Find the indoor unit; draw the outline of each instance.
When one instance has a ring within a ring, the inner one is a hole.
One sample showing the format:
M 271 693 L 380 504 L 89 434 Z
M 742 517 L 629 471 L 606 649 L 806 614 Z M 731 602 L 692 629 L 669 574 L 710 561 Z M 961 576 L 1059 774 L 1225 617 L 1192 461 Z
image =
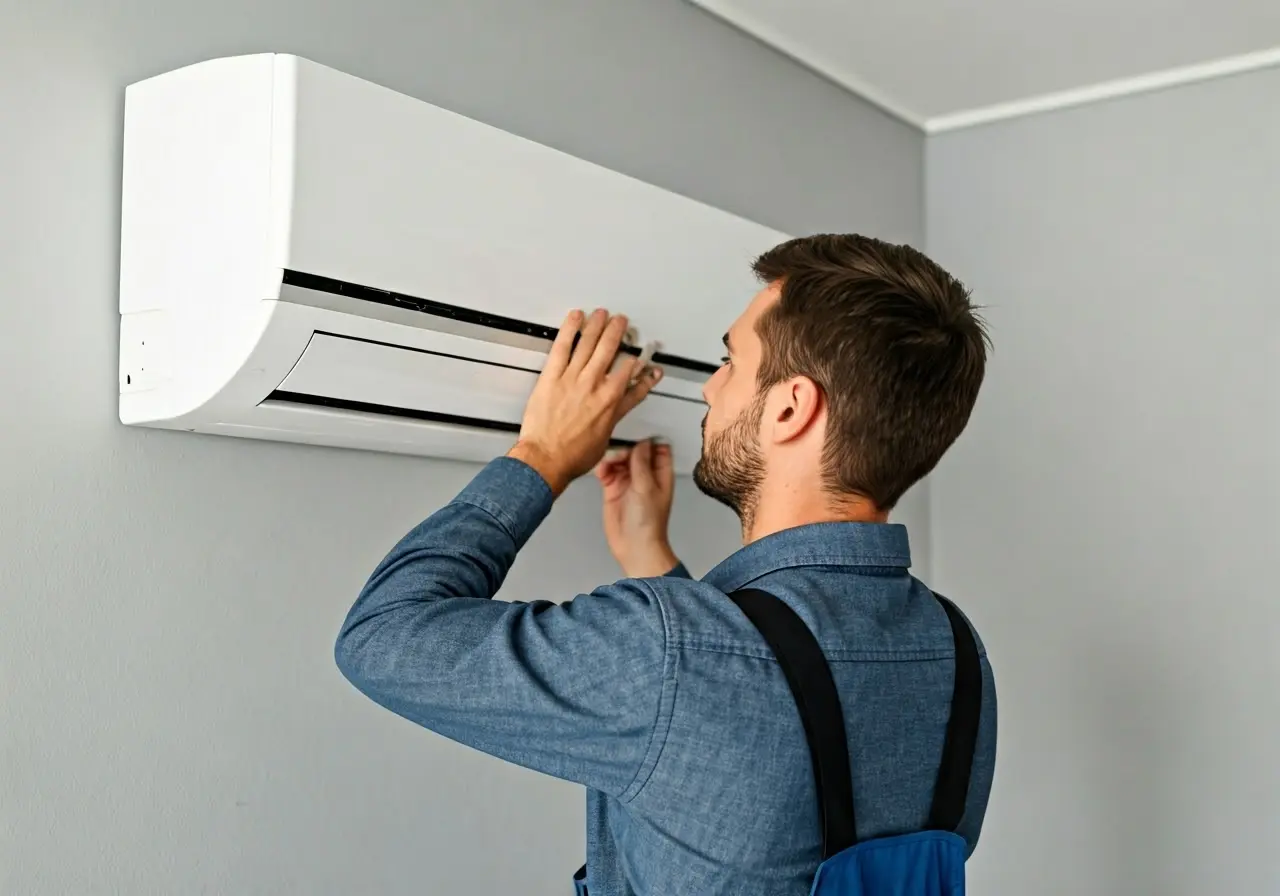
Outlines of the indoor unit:
M 699 454 L 702 385 L 719 364 L 721 335 L 758 287 L 749 268 L 755 256 L 787 237 L 777 231 L 294 55 L 265 54 L 210 60 L 133 84 L 126 90 L 120 300 L 120 417 L 126 423 L 200 432 L 484 461 L 505 452 L 514 441 L 523 406 L 559 324 L 569 309 L 603 307 L 628 314 L 637 333 L 627 352 L 655 340 L 665 379 L 614 434 L 622 442 L 657 434 L 671 441 L 678 471 L 690 471 Z

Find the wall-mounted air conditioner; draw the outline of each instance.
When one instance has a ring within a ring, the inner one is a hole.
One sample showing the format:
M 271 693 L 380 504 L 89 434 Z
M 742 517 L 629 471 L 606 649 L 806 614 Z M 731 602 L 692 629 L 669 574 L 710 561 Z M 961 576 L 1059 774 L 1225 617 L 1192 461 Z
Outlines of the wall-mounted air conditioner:
M 658 434 L 672 441 L 678 471 L 689 471 L 699 455 L 700 386 L 717 367 L 720 336 L 757 288 L 749 267 L 754 256 L 786 237 L 776 231 L 346 74 L 292 56 L 265 54 L 208 61 L 133 84 L 126 91 L 120 303 L 121 319 L 120 416 L 125 423 L 220 434 L 477 460 L 499 456 L 513 443 L 525 400 L 566 310 L 602 306 L 628 314 L 641 342 L 657 340 L 666 376 L 656 391 L 614 433 L 622 441 Z

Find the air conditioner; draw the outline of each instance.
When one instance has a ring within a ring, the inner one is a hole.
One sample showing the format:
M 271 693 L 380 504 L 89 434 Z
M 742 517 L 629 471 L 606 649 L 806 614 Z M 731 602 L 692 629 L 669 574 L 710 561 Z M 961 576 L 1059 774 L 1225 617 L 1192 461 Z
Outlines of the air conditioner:
M 671 441 L 678 471 L 690 471 L 699 454 L 702 385 L 717 366 L 720 336 L 756 289 L 749 262 L 785 234 L 338 71 L 289 55 L 263 54 L 210 60 L 133 84 L 126 90 L 120 291 L 120 417 L 125 424 L 482 461 L 503 454 L 513 443 L 524 405 L 558 325 L 569 308 L 602 306 L 628 314 L 637 334 L 627 353 L 654 339 L 666 375 L 658 388 L 614 433 L 623 443 L 655 434 Z

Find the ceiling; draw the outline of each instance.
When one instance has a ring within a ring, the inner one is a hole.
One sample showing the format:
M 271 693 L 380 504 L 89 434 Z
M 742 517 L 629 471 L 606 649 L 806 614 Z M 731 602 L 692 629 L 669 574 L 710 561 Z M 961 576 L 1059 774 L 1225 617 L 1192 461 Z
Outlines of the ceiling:
M 1280 64 L 1280 0 L 947 0 L 690 0 L 897 116 L 931 132 Z

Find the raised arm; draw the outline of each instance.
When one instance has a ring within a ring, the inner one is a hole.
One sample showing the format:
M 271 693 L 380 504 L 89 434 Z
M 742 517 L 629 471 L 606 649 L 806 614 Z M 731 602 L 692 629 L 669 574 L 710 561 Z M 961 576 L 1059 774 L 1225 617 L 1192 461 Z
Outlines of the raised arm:
M 643 581 L 625 580 L 564 602 L 507 603 L 493 600 L 516 556 L 566 486 L 601 460 L 616 422 L 641 400 L 662 375 L 616 358 L 626 319 L 597 312 L 585 320 L 577 312 L 566 319 L 526 408 L 519 440 L 508 456 L 491 462 L 455 499 L 408 534 L 377 567 L 346 618 L 334 649 L 341 672 L 362 692 L 386 708 L 453 739 L 517 763 L 622 797 L 639 782 L 664 692 L 673 684 L 663 617 L 655 596 Z
M 377 567 L 344 622 L 334 650 L 338 667 L 356 688 L 381 706 L 451 739 L 518 764 L 622 797 L 639 775 L 657 718 L 658 696 L 667 684 L 667 648 L 661 610 L 645 583 L 625 580 L 559 604 L 549 601 L 514 603 L 492 600 L 518 552 L 552 505 L 551 490 L 538 473 L 515 459 L 501 458 L 488 465 L 454 500 L 411 531 Z

